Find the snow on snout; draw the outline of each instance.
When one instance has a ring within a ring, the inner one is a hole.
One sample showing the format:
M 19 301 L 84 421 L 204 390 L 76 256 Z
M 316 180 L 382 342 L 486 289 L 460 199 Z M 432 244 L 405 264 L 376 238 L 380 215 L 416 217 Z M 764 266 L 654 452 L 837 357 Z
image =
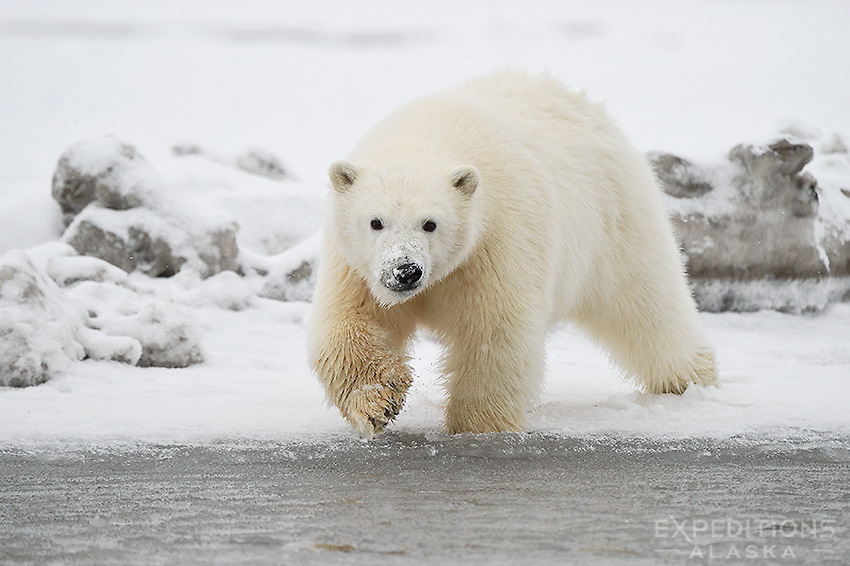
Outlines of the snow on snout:
M 385 247 L 381 253 L 378 267 L 375 276 L 384 287 L 392 290 L 399 285 L 401 267 L 411 263 L 417 266 L 423 271 L 417 287 L 423 287 L 427 282 L 430 269 L 430 262 L 421 242 L 414 239 L 403 243 L 396 242 Z

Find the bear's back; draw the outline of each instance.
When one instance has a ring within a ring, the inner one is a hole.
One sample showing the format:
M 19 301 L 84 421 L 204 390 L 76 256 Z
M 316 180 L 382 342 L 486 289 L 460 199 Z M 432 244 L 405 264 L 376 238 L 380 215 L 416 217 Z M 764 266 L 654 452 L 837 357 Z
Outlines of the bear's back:
M 590 163 L 615 146 L 624 146 L 624 138 L 601 104 L 590 101 L 583 92 L 571 92 L 557 80 L 547 75 L 533 75 L 511 70 L 501 70 L 465 83 L 410 102 L 393 112 L 367 132 L 350 156 L 365 162 L 406 160 L 415 155 L 429 155 L 458 164 L 470 163 L 486 170 L 489 161 L 497 166 L 506 160 L 515 164 L 518 157 L 527 161 L 537 170 L 546 170 L 558 163 L 565 163 L 574 171 L 577 163 Z

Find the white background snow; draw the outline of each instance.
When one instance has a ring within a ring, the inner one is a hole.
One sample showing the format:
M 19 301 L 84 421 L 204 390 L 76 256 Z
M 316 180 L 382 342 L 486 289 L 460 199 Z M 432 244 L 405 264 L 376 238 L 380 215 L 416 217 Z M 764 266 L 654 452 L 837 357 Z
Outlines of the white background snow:
M 57 241 L 61 234 L 60 212 L 50 196 L 50 180 L 59 155 L 73 142 L 110 133 L 134 145 L 164 175 L 179 185 L 198 211 L 231 216 L 241 224 L 240 245 L 260 259 L 309 237 L 319 226 L 327 165 L 345 154 L 366 127 L 403 101 L 503 65 L 550 71 L 569 85 L 607 102 L 610 111 L 641 150 L 666 150 L 695 159 L 712 159 L 739 142 L 772 134 L 780 122 L 798 119 L 828 134 L 850 135 L 850 3 L 840 1 L 578 2 L 411 3 L 323 1 L 299 4 L 274 1 L 211 2 L 5 1 L 0 8 L 0 254 Z M 203 327 L 204 363 L 184 369 L 139 368 L 107 361 L 77 361 L 44 385 L 22 389 L 0 388 L 0 446 L 158 442 L 279 441 L 321 442 L 354 434 L 325 400 L 306 364 L 304 326 L 310 304 L 260 299 L 242 279 L 225 277 L 202 284 L 186 277 L 145 283 L 157 297 L 189 306 Z M 839 304 L 814 317 L 774 313 L 701 315 L 719 357 L 722 387 L 689 390 L 682 397 L 639 395 L 607 362 L 603 354 L 568 326 L 554 332 L 549 342 L 545 391 L 529 416 L 532 430 L 576 436 L 784 439 L 821 443 L 850 436 L 850 304 Z M 439 348 L 424 340 L 413 358 L 417 379 L 394 430 L 441 435 L 443 394 L 436 371 Z M 196 143 L 225 159 L 256 146 L 280 156 L 297 180 L 277 184 L 201 158 L 173 158 L 170 147 L 179 142 Z

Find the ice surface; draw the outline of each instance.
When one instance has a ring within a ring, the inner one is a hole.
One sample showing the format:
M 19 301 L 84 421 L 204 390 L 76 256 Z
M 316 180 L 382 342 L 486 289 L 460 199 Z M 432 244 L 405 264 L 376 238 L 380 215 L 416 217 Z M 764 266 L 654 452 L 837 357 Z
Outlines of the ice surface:
M 0 491 L 4 522 L 0 527 L 0 561 L 6 563 L 149 564 L 153 561 L 178 564 L 390 564 L 394 565 L 493 564 L 590 564 L 599 565 L 721 562 L 720 557 L 758 553 L 749 563 L 800 564 L 844 563 L 850 554 L 847 451 L 784 445 L 756 445 L 698 440 L 680 442 L 592 440 L 521 434 L 454 438 L 391 434 L 369 443 L 353 439 L 317 444 L 304 443 L 92 449 L 47 452 L 0 449 L 0 467 L 16 471 Z

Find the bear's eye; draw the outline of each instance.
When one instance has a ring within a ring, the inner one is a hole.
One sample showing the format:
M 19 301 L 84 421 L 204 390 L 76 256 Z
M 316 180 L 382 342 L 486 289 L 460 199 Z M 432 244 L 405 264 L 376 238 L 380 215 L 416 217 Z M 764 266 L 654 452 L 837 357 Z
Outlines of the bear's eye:
M 434 221 L 430 220 L 427 220 L 423 225 L 423 230 L 427 232 L 432 232 L 436 230 L 437 225 Z
M 373 230 L 381 230 L 383 229 L 383 225 L 382 221 L 378 218 L 374 218 L 373 220 L 372 218 L 370 225 Z

